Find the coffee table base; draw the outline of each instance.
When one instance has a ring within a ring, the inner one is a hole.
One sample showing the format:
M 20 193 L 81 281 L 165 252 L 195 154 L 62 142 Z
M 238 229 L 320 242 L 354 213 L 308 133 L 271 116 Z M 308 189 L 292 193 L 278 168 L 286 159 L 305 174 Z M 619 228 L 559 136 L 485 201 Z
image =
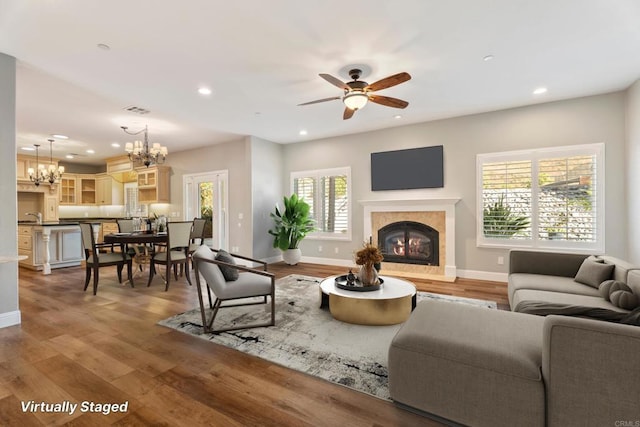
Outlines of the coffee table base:
M 392 325 L 404 322 L 408 319 L 412 311 L 414 304 L 412 301 L 415 297 L 409 296 L 392 299 L 378 300 L 355 299 L 341 296 L 334 294 L 329 294 L 329 308 L 332 315 L 335 319 L 348 323 L 373 326 Z

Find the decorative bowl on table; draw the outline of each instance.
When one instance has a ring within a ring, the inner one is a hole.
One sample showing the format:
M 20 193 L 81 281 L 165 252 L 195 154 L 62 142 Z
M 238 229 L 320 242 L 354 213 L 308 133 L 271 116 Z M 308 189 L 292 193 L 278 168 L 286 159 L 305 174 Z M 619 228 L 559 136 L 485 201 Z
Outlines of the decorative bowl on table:
M 337 288 L 345 290 L 360 292 L 375 291 L 380 289 L 383 284 L 383 279 L 379 277 L 379 283 L 374 285 L 365 285 L 357 278 L 352 281 L 348 280 L 348 275 L 342 275 L 335 278 L 335 284 Z

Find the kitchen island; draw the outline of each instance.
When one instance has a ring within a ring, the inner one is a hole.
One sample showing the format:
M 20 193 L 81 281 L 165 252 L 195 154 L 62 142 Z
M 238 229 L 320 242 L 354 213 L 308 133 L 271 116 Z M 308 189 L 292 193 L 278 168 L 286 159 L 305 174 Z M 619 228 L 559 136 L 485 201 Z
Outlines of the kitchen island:
M 18 265 L 35 270 L 41 270 L 45 274 L 51 274 L 51 269 L 74 266 L 79 266 L 84 258 L 82 252 L 82 244 L 79 223 L 70 221 L 32 222 L 19 221 L 18 226 L 18 254 L 27 257 L 20 261 Z

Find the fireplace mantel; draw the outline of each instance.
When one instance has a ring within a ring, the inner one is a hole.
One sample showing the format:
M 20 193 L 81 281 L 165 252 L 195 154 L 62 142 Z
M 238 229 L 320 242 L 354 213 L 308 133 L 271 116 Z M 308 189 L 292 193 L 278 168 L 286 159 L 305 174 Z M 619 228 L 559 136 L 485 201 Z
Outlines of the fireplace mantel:
M 358 202 L 364 207 L 363 234 L 364 232 L 363 241 L 368 241 L 372 235 L 372 212 L 410 212 L 441 211 L 445 212 L 445 220 L 446 236 L 445 240 L 446 262 L 444 270 L 444 277 L 438 277 L 437 279 L 452 281 L 456 279 L 455 248 L 455 205 L 459 202 L 460 198 L 430 198 L 424 199 L 362 200 Z

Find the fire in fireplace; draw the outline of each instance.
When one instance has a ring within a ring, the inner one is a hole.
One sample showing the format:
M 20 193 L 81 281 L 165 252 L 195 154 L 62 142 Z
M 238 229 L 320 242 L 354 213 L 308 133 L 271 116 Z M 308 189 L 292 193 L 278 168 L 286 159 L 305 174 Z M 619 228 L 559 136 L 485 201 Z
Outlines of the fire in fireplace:
M 428 265 L 435 266 L 439 265 L 439 232 L 426 224 L 410 221 L 402 221 L 393 223 L 383 227 L 378 230 L 378 240 L 385 262 L 416 264 Z

